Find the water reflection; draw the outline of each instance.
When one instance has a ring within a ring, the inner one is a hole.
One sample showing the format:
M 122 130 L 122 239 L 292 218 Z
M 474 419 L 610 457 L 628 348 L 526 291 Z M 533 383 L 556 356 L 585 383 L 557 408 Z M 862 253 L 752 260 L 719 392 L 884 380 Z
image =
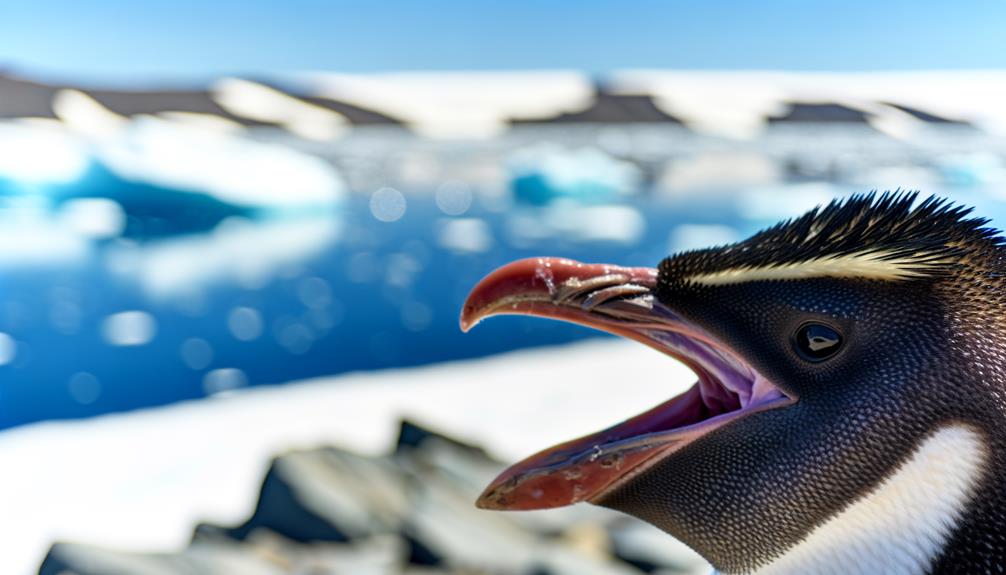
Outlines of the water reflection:
M 7 426 L 48 418 L 74 417 L 226 394 L 240 388 L 349 371 L 421 364 L 581 338 L 593 333 L 567 324 L 511 318 L 462 337 L 456 326 L 458 308 L 469 287 L 488 270 L 516 258 L 547 254 L 632 265 L 654 265 L 672 251 L 725 243 L 833 197 L 864 189 L 863 182 L 892 180 L 892 187 L 921 187 L 978 205 L 983 215 L 1001 216 L 1002 142 L 977 135 L 906 143 L 835 129 L 827 134 L 785 130 L 769 133 L 756 146 L 687 135 L 680 127 L 570 128 L 559 131 L 520 132 L 480 144 L 435 142 L 365 131 L 324 148 L 301 149 L 259 133 L 255 138 L 148 121 L 98 119 L 60 130 L 48 124 L 0 125 L 0 267 L 4 278 L 0 312 L 0 425 Z M 51 153 L 52 171 L 13 161 L 20 143 L 28 154 Z

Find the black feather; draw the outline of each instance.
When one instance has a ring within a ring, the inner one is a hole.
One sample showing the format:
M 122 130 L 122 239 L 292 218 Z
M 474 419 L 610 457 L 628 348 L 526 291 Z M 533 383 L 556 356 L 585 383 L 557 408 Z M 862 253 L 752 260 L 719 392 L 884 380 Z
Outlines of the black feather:
M 915 277 L 931 277 L 951 273 L 963 263 L 977 253 L 998 253 L 1004 243 L 999 231 L 986 225 L 989 220 L 970 216 L 972 208 L 955 204 L 944 198 L 931 196 L 917 203 L 919 192 L 893 192 L 857 194 L 812 210 L 800 217 L 784 221 L 735 244 L 681 253 L 663 260 L 660 267 L 663 282 L 683 281 L 692 276 L 732 269 L 753 268 L 793 264 L 819 259 L 857 254 L 875 254 L 878 260 L 895 260 L 908 263 L 901 267 Z M 1003 271 L 990 269 L 989 274 Z

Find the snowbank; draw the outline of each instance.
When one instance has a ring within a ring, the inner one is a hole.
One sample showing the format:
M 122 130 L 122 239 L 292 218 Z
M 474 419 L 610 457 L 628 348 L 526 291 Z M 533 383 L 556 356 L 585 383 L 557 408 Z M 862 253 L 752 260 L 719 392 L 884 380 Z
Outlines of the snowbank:
M 605 340 L 565 347 L 520 352 L 479 360 L 422 368 L 351 375 L 278 388 L 251 389 L 210 400 L 84 421 L 40 424 L 0 433 L 0 457 L 6 470 L 0 477 L 0 507 L 11 520 L 0 525 L 0 536 L 6 550 L 0 561 L 2 573 L 32 573 L 54 539 L 106 545 L 125 550 L 173 550 L 183 548 L 199 520 L 234 525 L 250 514 L 258 487 L 272 455 L 290 448 L 334 444 L 373 454 L 392 446 L 399 416 L 407 415 L 461 437 L 490 446 L 492 453 L 509 461 L 559 441 L 590 432 L 637 413 L 681 391 L 694 377 L 686 368 L 649 349 L 625 342 Z

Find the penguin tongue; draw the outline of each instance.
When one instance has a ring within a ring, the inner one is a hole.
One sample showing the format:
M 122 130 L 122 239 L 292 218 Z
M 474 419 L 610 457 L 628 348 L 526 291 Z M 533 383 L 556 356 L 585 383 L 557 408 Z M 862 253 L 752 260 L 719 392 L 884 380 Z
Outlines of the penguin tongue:
M 697 385 L 688 392 L 614 427 L 601 432 L 555 446 L 538 453 L 508 468 L 486 488 L 476 504 L 481 508 L 501 510 L 526 510 L 559 507 L 590 499 L 603 492 L 633 470 L 660 454 L 668 453 L 688 438 L 685 433 L 675 441 L 648 441 L 644 436 L 652 430 L 679 418 L 688 419 L 699 418 L 704 408 Z
M 732 352 L 673 313 L 653 297 L 657 272 L 653 269 L 579 263 L 565 259 L 538 258 L 513 262 L 493 272 L 476 285 L 466 300 L 461 317 L 461 326 L 465 332 L 487 316 L 505 314 L 533 315 L 579 323 L 639 341 L 687 363 L 700 379 L 686 392 L 633 418 L 594 434 L 551 447 L 510 467 L 488 486 L 476 504 L 482 508 L 505 510 L 524 510 L 557 507 L 595 499 L 613 487 L 699 437 L 742 416 L 790 402 L 785 395 Z

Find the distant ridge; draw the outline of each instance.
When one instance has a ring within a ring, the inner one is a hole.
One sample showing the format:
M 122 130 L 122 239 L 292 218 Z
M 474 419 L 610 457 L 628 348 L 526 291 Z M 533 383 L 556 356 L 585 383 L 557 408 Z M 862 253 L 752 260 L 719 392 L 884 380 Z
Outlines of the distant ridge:
M 7 119 L 27 117 L 56 118 L 50 103 L 59 88 L 6 75 L 0 72 L 0 118 Z
M 810 72 L 705 72 L 651 70 L 610 72 L 599 79 L 574 71 L 496 72 L 412 72 L 369 74 L 312 73 L 284 77 L 283 81 L 265 78 L 221 78 L 202 89 L 171 89 L 160 87 L 130 90 L 46 82 L 0 70 L 0 119 L 41 118 L 61 120 L 52 103 L 66 89 L 82 93 L 113 114 L 128 118 L 153 115 L 170 120 L 224 120 L 219 125 L 250 129 L 263 128 L 285 130 L 297 138 L 324 140 L 338 138 L 357 127 L 396 126 L 433 138 L 488 138 L 518 126 L 589 124 L 679 125 L 698 132 L 747 137 L 776 125 L 816 123 L 865 126 L 901 138 L 927 126 L 967 126 L 992 134 L 1006 134 L 1006 71 L 832 73 Z
M 248 128 L 275 127 L 280 123 L 238 113 L 221 104 L 221 98 L 213 89 L 191 90 L 152 89 L 148 90 L 93 89 L 89 87 L 43 83 L 0 72 L 0 119 L 42 118 L 59 119 L 52 102 L 63 90 L 73 90 L 85 94 L 112 113 L 129 118 L 142 115 L 157 115 L 177 113 L 202 115 L 220 118 Z M 401 121 L 387 114 L 329 98 L 285 90 L 278 85 L 270 83 L 257 83 L 264 87 L 306 104 L 317 106 L 338 114 L 350 125 L 402 125 Z
M 647 123 L 662 123 L 683 124 L 680 119 L 660 109 L 654 102 L 652 96 L 644 94 L 625 94 L 613 93 L 600 86 L 596 91 L 593 101 L 588 107 L 578 111 L 564 113 L 544 118 L 514 118 L 509 121 L 512 125 L 562 123 L 607 123 L 624 124 Z
M 789 110 L 783 114 L 769 117 L 767 121 L 771 124 L 778 123 L 851 123 L 867 124 L 870 116 L 866 112 L 837 103 L 813 103 L 797 102 L 789 105 Z
M 270 123 L 233 114 L 218 104 L 211 93 L 207 91 L 123 91 L 101 90 L 84 90 L 85 93 L 116 114 L 129 117 L 146 114 L 151 115 L 167 112 L 177 112 L 213 115 L 232 121 L 247 127 L 275 125 Z

